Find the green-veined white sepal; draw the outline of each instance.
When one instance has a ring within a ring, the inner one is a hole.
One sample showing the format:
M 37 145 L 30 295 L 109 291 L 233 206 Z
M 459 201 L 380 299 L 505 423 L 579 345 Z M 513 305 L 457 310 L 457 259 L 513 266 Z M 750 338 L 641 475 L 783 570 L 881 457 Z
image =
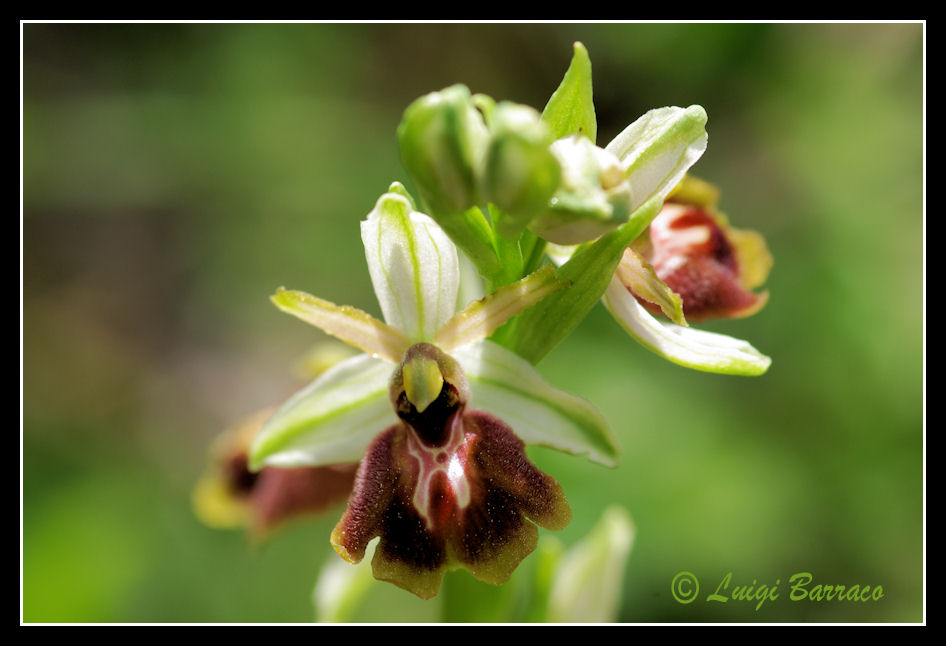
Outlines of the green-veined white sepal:
M 484 409 L 504 420 L 526 444 L 539 444 L 574 454 L 587 454 L 589 459 L 607 466 L 616 466 L 620 451 L 618 442 L 603 416 L 587 401 L 549 385 L 528 361 L 492 342 L 484 341 L 455 350 L 452 354 L 460 363 L 466 375 L 472 391 L 471 406 L 476 409 Z
M 748 342 L 724 335 L 658 321 L 642 306 L 624 285 L 618 277 L 614 277 L 604 295 L 604 303 L 618 322 L 629 334 L 643 345 L 665 359 L 683 366 L 708 372 L 748 376 L 755 376 L 765 373 L 771 364 L 771 359 L 758 351 Z
M 662 201 L 683 178 L 687 171 L 700 157 L 706 149 L 707 139 L 705 128 L 707 116 L 702 106 L 694 105 L 687 108 L 667 107 L 650 110 L 630 125 L 609 143 L 605 149 L 618 157 L 627 174 L 631 187 L 632 201 L 631 212 L 657 194 Z
M 282 467 L 326 465 L 357 462 L 361 459 L 368 444 L 383 429 L 396 421 L 392 412 L 388 389 L 394 366 L 389 362 L 362 354 L 334 366 L 288 400 L 269 418 L 255 439 L 250 451 L 250 469 L 255 470 L 265 465 Z
M 375 208 L 360 225 L 371 279 L 386 322 L 401 331 L 413 342 L 432 340 L 436 331 L 453 316 L 456 304 L 459 281 L 459 268 L 456 248 L 440 227 L 429 217 L 412 209 L 409 200 L 397 193 L 386 193 L 379 198 Z

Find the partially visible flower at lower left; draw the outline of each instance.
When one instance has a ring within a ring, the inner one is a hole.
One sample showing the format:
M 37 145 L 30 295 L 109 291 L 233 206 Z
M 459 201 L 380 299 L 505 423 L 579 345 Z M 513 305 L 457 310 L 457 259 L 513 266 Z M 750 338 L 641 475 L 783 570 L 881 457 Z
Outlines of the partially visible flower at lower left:
M 249 454 L 249 469 L 297 467 L 318 468 L 361 461 L 347 509 L 331 536 L 332 547 L 345 559 L 356 564 L 362 559 L 369 542 L 380 536 L 372 561 L 374 575 L 427 599 L 437 594 L 445 571 L 463 568 L 487 583 L 502 584 L 537 543 L 536 525 L 561 530 L 572 516 L 560 484 L 533 465 L 523 450 L 526 443 L 542 444 L 613 466 L 618 454 L 617 442 L 603 417 L 586 401 L 548 385 L 527 360 L 485 339 L 509 318 L 568 285 L 550 265 L 456 311 L 460 272 L 456 247 L 433 220 L 417 210 L 404 188 L 395 182 L 361 226 L 370 276 L 386 321 L 353 307 L 337 305 L 302 292 L 280 289 L 272 299 L 277 306 L 364 352 L 335 366 L 291 398 L 270 417 L 254 441 Z
M 245 529 L 253 541 L 265 539 L 282 526 L 299 518 L 321 514 L 338 506 L 348 498 L 353 485 L 357 462 L 320 467 L 277 468 L 268 467 L 256 472 L 250 471 L 248 465 L 251 444 L 267 420 L 276 410 L 275 406 L 253 412 L 216 437 L 209 450 L 207 466 L 192 491 L 192 502 L 195 513 L 206 526 L 219 529 Z M 295 368 L 302 376 L 315 377 L 350 354 L 332 345 L 323 344 L 304 356 Z
M 357 463 L 320 467 L 275 468 L 269 467 L 253 473 L 248 468 L 248 452 L 252 438 L 273 411 L 267 408 L 250 416 L 221 435 L 213 445 L 207 470 L 196 484 L 193 494 L 194 509 L 200 520 L 210 527 L 225 529 L 245 528 L 254 540 L 266 538 L 269 534 L 291 520 L 324 512 L 346 500 L 352 489 Z

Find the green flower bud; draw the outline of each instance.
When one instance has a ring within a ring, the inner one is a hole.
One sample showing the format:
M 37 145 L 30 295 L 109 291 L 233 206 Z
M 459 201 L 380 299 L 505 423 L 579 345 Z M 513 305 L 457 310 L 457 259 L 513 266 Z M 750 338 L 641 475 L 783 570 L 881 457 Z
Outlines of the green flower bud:
M 550 149 L 559 161 L 562 170 L 561 184 L 550 200 L 547 208 L 532 221 L 529 228 L 538 235 L 553 243 L 569 245 L 582 243 L 601 236 L 627 220 L 631 206 L 631 189 L 617 157 L 605 150 L 597 147 L 586 137 L 574 135 L 555 141 Z
M 480 202 L 478 182 L 488 143 L 488 131 L 481 115 L 472 102 L 469 90 L 464 85 L 455 85 L 441 91 L 428 94 L 414 101 L 406 110 L 397 132 L 402 161 L 416 184 L 423 199 L 435 217 L 458 213 Z
M 484 176 L 484 190 L 486 198 L 501 209 L 505 216 L 497 224 L 498 233 L 508 238 L 517 238 L 532 218 L 547 208 L 550 200 L 561 181 L 561 166 L 549 147 L 552 141 L 548 126 L 542 121 L 538 112 L 527 106 L 503 102 L 493 110 L 490 119 L 491 138 Z

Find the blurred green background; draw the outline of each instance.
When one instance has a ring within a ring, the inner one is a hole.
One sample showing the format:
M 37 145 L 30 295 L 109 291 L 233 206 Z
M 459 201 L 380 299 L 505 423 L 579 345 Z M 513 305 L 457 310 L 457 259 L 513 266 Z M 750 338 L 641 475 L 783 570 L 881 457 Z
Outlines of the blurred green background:
M 600 306 L 538 367 L 551 383 L 592 400 L 612 423 L 624 446 L 622 465 L 613 471 L 551 450 L 529 449 L 534 461 L 564 484 L 575 518 L 559 538 L 571 545 L 615 502 L 629 509 L 637 527 L 620 614 L 621 621 L 918 621 L 923 619 L 923 26 L 919 24 L 611 24 L 607 25 L 25 24 L 23 28 L 23 215 L 22 617 L 26 621 L 310 621 L 312 583 L 332 552 L 327 537 L 341 511 L 293 526 L 264 547 L 250 548 L 241 533 L 205 529 L 192 514 L 189 496 L 215 434 L 250 412 L 278 401 L 299 387 L 288 367 L 323 334 L 277 311 L 266 298 L 281 284 L 377 313 L 357 226 L 392 179 L 405 180 L 394 135 L 403 110 L 416 96 L 458 82 L 493 96 L 542 108 L 568 65 L 574 40 L 585 42 L 592 59 L 600 145 L 651 107 L 700 103 L 708 111 L 709 148 L 693 171 L 723 188 L 721 207 L 735 225 L 763 232 L 775 257 L 769 305 L 754 318 L 702 326 L 746 339 L 775 360 L 766 376 L 750 379 L 696 373 L 663 361 L 629 339 Z M 730 571 L 735 583 L 782 581 L 783 597 L 755 612 L 753 603 L 675 603 L 669 582 L 682 569 L 697 574 L 707 594 Z M 885 598 L 879 603 L 789 602 L 784 582 L 799 570 L 814 573 L 815 583 L 883 585 Z M 444 600 L 425 603 L 387 584 L 359 620 L 435 621 Z M 444 589 L 482 594 L 464 571 L 448 575 Z M 454 593 L 452 618 L 463 619 L 466 606 Z

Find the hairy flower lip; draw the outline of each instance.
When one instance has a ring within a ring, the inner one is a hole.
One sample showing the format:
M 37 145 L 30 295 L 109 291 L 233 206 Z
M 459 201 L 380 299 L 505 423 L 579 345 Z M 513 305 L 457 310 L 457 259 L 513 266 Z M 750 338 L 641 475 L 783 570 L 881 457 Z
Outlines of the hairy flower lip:
M 462 567 L 484 582 L 498 584 L 505 582 L 521 560 L 534 549 L 538 534 L 533 522 L 549 529 L 561 529 L 570 521 L 571 513 L 559 483 L 534 467 L 524 455 L 524 444 L 504 423 L 482 411 L 464 412 L 462 405 L 456 413 L 452 436 L 443 449 L 426 447 L 405 422 L 391 427 L 375 438 L 362 461 L 348 508 L 332 534 L 332 544 L 342 557 L 355 564 L 363 558 L 368 542 L 380 535 L 372 565 L 376 578 L 391 582 L 425 599 L 437 595 L 444 572 Z
M 402 404 L 405 400 L 404 368 L 422 357 L 438 366 L 443 379 L 442 406 L 432 404 L 420 413 L 409 403 L 396 409 L 401 421 L 374 439 L 360 465 L 348 507 L 332 535 L 332 543 L 344 559 L 357 563 L 362 559 L 369 540 L 382 537 L 371 564 L 377 578 L 389 581 L 426 599 L 436 594 L 445 570 L 462 567 L 489 583 L 503 583 L 522 559 L 535 548 L 536 530 L 525 518 L 553 528 L 564 527 L 571 513 L 558 482 L 536 469 L 524 454 L 524 444 L 505 423 L 482 411 L 467 411 L 470 392 L 457 362 L 434 345 L 419 342 L 410 348 L 391 379 L 390 400 Z

